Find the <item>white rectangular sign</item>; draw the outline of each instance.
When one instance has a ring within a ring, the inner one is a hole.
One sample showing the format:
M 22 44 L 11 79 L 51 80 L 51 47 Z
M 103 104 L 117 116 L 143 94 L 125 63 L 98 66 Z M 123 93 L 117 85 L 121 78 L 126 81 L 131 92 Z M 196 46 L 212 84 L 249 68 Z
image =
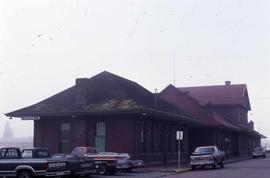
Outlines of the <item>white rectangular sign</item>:
M 28 116 L 25 116 L 21 117 L 21 120 L 40 120 L 40 117 Z
M 183 140 L 183 131 L 176 131 L 176 139 L 179 140 Z

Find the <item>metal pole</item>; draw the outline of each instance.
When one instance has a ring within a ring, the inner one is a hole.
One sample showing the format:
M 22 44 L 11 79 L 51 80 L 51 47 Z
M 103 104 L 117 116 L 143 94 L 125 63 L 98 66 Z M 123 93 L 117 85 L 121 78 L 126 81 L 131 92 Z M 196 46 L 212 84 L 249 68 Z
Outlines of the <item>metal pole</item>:
M 180 147 L 180 143 L 181 139 L 179 137 L 178 144 L 178 169 L 180 169 L 180 156 L 181 152 Z

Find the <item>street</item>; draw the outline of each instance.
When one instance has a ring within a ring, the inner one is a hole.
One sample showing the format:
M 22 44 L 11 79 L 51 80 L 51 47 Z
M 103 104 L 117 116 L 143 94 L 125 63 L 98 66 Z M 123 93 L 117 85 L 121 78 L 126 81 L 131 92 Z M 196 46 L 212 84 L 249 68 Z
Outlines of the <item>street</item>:
M 156 178 L 160 177 L 179 178 L 177 177 L 186 178 L 240 178 L 269 178 L 270 172 L 270 157 L 268 156 L 267 158 L 263 159 L 259 159 L 242 161 L 233 163 L 226 164 L 224 169 L 218 168 L 214 170 L 209 168 L 203 169 L 199 169 L 195 171 L 191 171 L 179 174 L 178 174 L 171 172 L 148 171 L 144 171 L 136 170 L 134 172 L 130 173 L 117 173 L 116 175 L 112 176 L 107 176 L 93 175 L 90 177 L 97 178 L 105 177 L 112 178 L 123 177 L 144 178 Z
M 216 170 L 209 169 L 201 170 L 200 169 L 195 171 L 188 172 L 178 175 L 173 175 L 168 177 L 173 178 L 179 177 L 184 178 L 234 178 L 257 178 L 255 177 L 262 178 L 269 178 L 270 176 L 270 158 L 268 157 L 264 159 L 261 159 L 249 160 L 233 163 L 227 164 L 224 169 L 217 168 Z

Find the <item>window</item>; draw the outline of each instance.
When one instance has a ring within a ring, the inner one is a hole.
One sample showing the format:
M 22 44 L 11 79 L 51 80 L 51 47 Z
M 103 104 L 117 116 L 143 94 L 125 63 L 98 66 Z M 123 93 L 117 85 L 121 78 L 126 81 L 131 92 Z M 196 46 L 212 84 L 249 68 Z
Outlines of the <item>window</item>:
M 18 158 L 19 157 L 19 153 L 18 153 L 17 149 L 15 149 L 9 148 L 11 149 L 2 150 L 2 154 L 1 152 L 2 157 L 9 158 Z
M 3 148 L 1 151 L 1 157 L 5 157 L 5 156 L 7 149 Z
M 70 151 L 71 134 L 71 123 L 67 122 L 63 122 L 63 124 L 62 122 L 60 126 L 61 134 L 61 152 L 64 153 L 69 153 Z
M 32 158 L 33 154 L 31 150 L 24 150 L 22 153 L 22 157 L 25 158 Z
M 48 152 L 46 151 L 39 151 L 38 153 L 38 157 L 41 158 L 48 158 L 49 156 Z
M 70 131 L 71 130 L 71 126 L 70 123 L 61 123 L 61 131 Z
M 103 122 L 98 122 L 100 123 L 96 123 L 96 135 L 99 136 L 105 136 L 105 123 Z

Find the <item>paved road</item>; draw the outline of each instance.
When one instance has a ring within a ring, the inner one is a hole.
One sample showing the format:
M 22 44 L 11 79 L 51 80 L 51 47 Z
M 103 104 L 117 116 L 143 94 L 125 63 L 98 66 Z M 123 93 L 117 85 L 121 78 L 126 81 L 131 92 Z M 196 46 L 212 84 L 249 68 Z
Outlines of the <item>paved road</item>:
M 247 160 L 245 161 L 237 162 L 233 163 L 225 164 L 225 168 L 221 169 L 222 168 L 218 168 L 214 170 L 209 168 L 210 169 L 199 169 L 195 171 L 192 171 L 179 174 L 176 174 L 172 172 L 145 171 L 136 170 L 135 172 L 131 173 L 117 173 L 116 175 L 112 176 L 107 176 L 93 175 L 90 177 L 95 178 L 100 178 L 104 177 L 109 178 L 122 178 L 126 177 L 137 178 L 158 178 L 162 177 L 175 178 L 226 178 L 270 178 L 270 155 L 268 155 L 268 157 L 264 159 Z
M 134 178 L 153 178 L 168 177 L 170 175 L 175 174 L 171 172 L 166 172 L 150 171 L 142 171 L 144 172 L 137 170 L 131 173 L 118 173 L 112 176 L 110 175 L 103 176 L 97 175 L 91 175 L 91 178 L 123 178 L 127 177 Z
M 269 178 L 270 176 L 270 157 L 265 158 L 267 159 L 261 159 L 249 160 L 233 163 L 227 164 L 223 170 L 219 168 L 215 170 L 210 169 L 202 170 L 198 170 L 184 173 L 176 175 L 169 176 L 169 178 L 198 178 Z

